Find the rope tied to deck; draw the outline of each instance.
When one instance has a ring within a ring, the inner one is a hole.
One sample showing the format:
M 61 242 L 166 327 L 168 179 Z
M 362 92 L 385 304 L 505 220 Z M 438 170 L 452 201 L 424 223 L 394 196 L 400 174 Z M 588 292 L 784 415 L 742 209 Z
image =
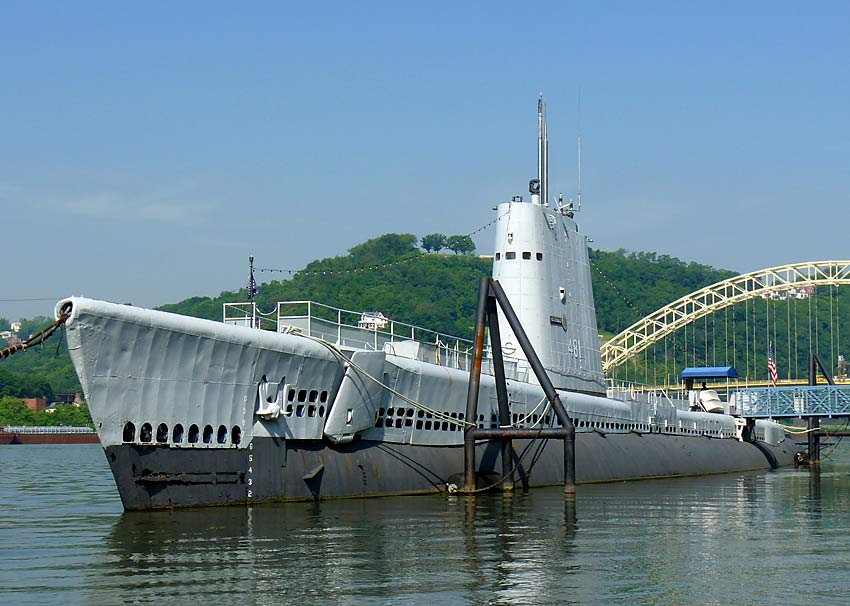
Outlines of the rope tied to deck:
M 23 351 L 31 347 L 39 345 L 43 343 L 59 329 L 67 321 L 71 314 L 66 312 L 62 312 L 56 321 L 51 324 L 34 335 L 30 336 L 27 340 L 8 347 L 0 351 L 0 359 L 10 357 L 16 353 Z

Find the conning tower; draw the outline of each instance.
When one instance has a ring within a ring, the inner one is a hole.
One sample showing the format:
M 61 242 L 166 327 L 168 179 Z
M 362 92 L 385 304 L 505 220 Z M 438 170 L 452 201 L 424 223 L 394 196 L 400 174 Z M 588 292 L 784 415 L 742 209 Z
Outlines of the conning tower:
M 590 273 L 587 237 L 578 230 L 571 203 L 565 206 L 560 198 L 550 209 L 548 198 L 548 129 L 542 97 L 538 102 L 538 176 L 529 183 L 531 203 L 523 202 L 519 196 L 498 206 L 493 277 L 501 283 L 542 363 L 546 368 L 556 388 L 604 395 L 605 391 Z M 528 366 L 514 334 L 503 319 L 500 324 L 503 351 L 505 355 L 517 359 L 518 371 Z M 529 379 L 534 380 L 533 373 L 528 372 Z

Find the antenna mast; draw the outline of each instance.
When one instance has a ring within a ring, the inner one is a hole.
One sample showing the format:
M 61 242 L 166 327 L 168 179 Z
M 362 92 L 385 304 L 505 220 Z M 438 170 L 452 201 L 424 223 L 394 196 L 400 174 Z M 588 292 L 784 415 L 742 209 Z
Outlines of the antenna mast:
M 537 199 L 536 203 L 542 203 L 541 198 L 543 194 L 544 170 L 544 142 L 543 131 L 544 127 L 543 116 L 543 102 L 541 93 L 538 99 L 538 169 L 537 180 L 538 184 Z M 536 193 L 532 192 L 532 202 L 535 203 L 534 194 Z
M 548 126 L 547 105 L 544 101 L 543 116 L 543 164 L 544 176 L 541 185 L 542 190 L 541 195 L 543 204 L 547 207 L 549 206 L 548 191 L 548 173 Z
M 578 208 L 577 210 L 581 211 L 582 187 L 582 182 L 581 159 L 581 137 L 579 134 L 578 139 Z
M 581 211 L 582 201 L 581 203 L 582 193 L 582 181 L 581 158 L 581 137 L 582 115 L 581 109 L 582 109 L 582 94 L 581 86 L 579 86 L 578 95 L 578 122 L 577 126 L 578 134 L 577 140 L 578 150 L 578 204 L 577 211 Z

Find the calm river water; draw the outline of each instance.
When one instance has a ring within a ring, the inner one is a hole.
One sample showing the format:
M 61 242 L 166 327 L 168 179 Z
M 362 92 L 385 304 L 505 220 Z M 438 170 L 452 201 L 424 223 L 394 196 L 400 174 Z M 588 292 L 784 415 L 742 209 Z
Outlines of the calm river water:
M 100 446 L 0 446 L 0 598 L 3 604 L 389 604 L 724 604 L 850 604 L 850 444 L 837 447 L 818 475 L 805 469 L 684 479 L 580 486 L 574 506 L 565 502 L 560 489 L 544 489 L 509 497 L 410 497 L 168 512 L 124 514 Z

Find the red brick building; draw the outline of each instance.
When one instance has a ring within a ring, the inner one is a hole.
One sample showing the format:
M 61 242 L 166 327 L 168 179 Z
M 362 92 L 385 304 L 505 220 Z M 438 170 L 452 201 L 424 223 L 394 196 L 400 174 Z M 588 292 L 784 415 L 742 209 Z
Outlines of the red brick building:
M 45 410 L 47 406 L 47 399 L 43 397 L 38 398 L 23 398 L 22 400 L 27 406 L 29 408 L 35 412 L 40 412 Z

